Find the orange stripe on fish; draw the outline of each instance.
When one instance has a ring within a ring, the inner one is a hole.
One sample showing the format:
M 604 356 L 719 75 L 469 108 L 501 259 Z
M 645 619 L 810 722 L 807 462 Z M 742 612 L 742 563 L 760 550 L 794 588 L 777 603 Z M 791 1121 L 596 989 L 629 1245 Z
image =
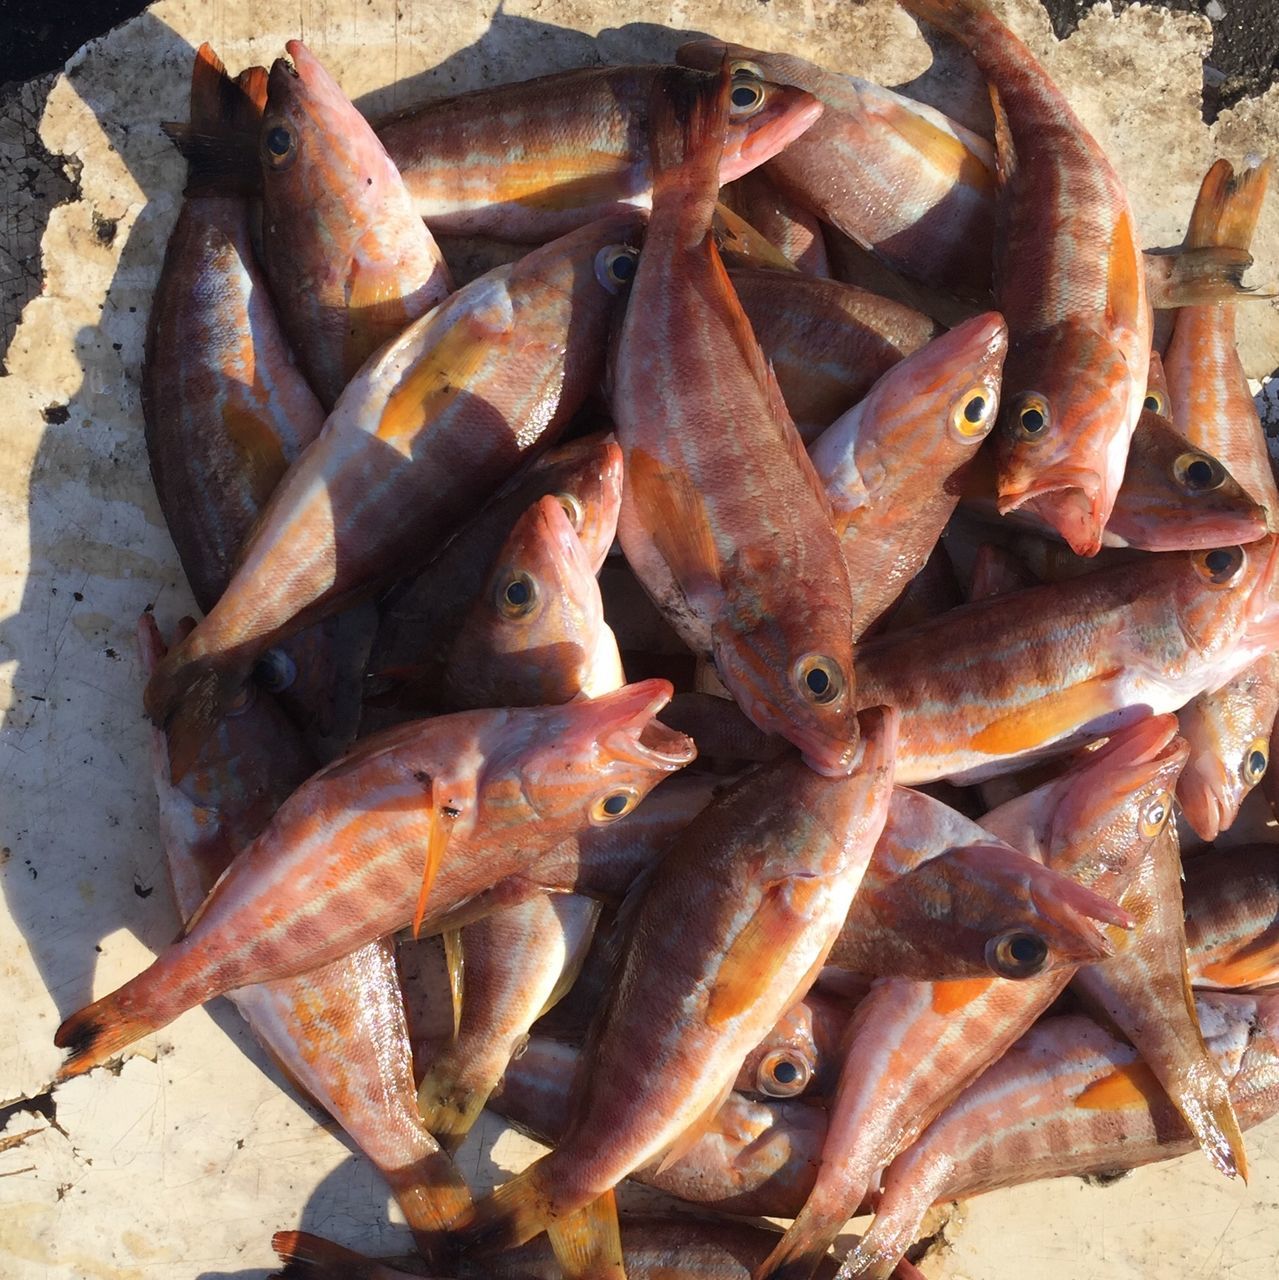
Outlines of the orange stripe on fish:
M 998 980 L 987 978 L 972 978 L 934 983 L 931 1002 L 932 1011 L 942 1014 L 949 1013 L 964 1007 L 980 997 Z
M 1008 754 L 1027 751 L 1114 709 L 1111 682 L 1123 675 L 1123 668 L 1112 668 L 1070 688 L 1048 694 L 1030 704 L 992 722 L 973 736 L 972 745 L 975 749 L 993 754 Z
M 1075 1101 L 1076 1108 L 1083 1109 L 1115 1111 L 1135 1107 L 1148 1108 L 1165 1100 L 1166 1094 L 1151 1069 L 1143 1062 L 1136 1062 L 1119 1068 L 1091 1084 L 1079 1094 Z

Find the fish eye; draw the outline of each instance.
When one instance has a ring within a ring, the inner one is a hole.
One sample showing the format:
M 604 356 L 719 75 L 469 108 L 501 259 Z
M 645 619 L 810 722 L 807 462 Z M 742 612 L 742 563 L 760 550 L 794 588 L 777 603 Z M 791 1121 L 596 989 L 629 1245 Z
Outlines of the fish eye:
M 279 648 L 271 648 L 256 663 L 253 670 L 253 677 L 261 687 L 272 693 L 279 693 L 291 687 L 297 678 L 296 664 L 287 652 Z
M 1172 795 L 1167 791 L 1162 791 L 1146 803 L 1142 809 L 1139 818 L 1139 832 L 1144 838 L 1153 839 L 1164 829 L 1172 810 Z
M 497 605 L 499 612 L 508 618 L 515 619 L 525 617 L 535 608 L 537 601 L 537 590 L 533 578 L 526 573 L 521 572 L 502 579 L 499 584 L 497 594 Z
M 294 151 L 294 138 L 292 132 L 284 125 L 274 125 L 263 133 L 263 145 L 269 163 L 276 168 L 282 167 L 292 158 Z
M 575 495 L 567 492 L 561 492 L 553 495 L 576 532 L 580 533 L 584 522 L 584 513 L 581 505 Z
M 819 705 L 827 705 L 839 698 L 844 688 L 844 677 L 839 665 L 830 657 L 818 654 L 810 654 L 800 659 L 796 664 L 793 677 L 796 688 L 804 698 Z
M 763 80 L 759 75 L 750 69 L 750 64 L 739 63 L 734 65 L 732 83 L 730 91 L 730 115 L 733 119 L 740 120 L 755 114 L 763 105 L 766 97 L 766 92 Z
M 1238 579 L 1245 563 L 1245 554 L 1242 547 L 1219 548 L 1197 553 L 1193 557 L 1193 563 L 1200 577 L 1213 586 L 1225 587 L 1233 585 Z
M 629 246 L 616 244 L 603 247 L 597 255 L 595 263 L 595 274 L 598 281 L 608 292 L 616 294 L 633 280 L 637 267 L 638 251 Z
M 1250 787 L 1256 785 L 1264 774 L 1268 765 L 1268 741 L 1259 736 L 1250 743 L 1243 760 L 1241 774 L 1244 783 Z
M 1148 411 L 1157 414 L 1166 416 L 1166 407 L 1164 398 L 1160 392 L 1150 389 L 1143 400 L 1143 408 Z
M 951 424 L 957 434 L 963 439 L 978 440 L 991 430 L 998 408 L 997 396 L 986 386 L 978 385 L 971 388 L 957 400 L 951 411 Z
M 617 820 L 632 811 L 639 802 L 639 794 L 630 788 L 618 788 L 598 798 L 591 804 L 590 819 L 594 824 L 606 824 Z
M 1029 931 L 1014 930 L 992 937 L 985 945 L 985 960 L 990 969 L 998 975 L 1012 979 L 1028 978 L 1041 972 L 1047 962 L 1049 951 L 1048 944 L 1041 935 Z
M 1021 395 L 1014 403 L 1010 425 L 1011 432 L 1016 438 L 1024 441 L 1037 442 L 1043 438 L 1050 424 L 1051 417 L 1048 405 L 1044 398 L 1034 393 Z
M 767 1054 L 759 1063 L 756 1075 L 756 1089 L 761 1093 L 771 1097 L 788 1098 L 801 1094 L 811 1080 L 812 1072 L 810 1064 L 798 1053 L 791 1049 L 780 1049 Z
M 1187 492 L 1193 494 L 1208 492 L 1219 488 L 1225 481 L 1226 473 L 1219 461 L 1210 455 L 1195 451 L 1187 451 L 1176 458 L 1173 464 L 1174 479 Z

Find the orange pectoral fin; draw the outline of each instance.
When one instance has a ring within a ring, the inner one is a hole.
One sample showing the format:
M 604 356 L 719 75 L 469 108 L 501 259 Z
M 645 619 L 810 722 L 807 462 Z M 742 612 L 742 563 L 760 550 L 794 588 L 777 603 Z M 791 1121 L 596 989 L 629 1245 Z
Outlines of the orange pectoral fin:
M 1075 1106 L 1081 1109 L 1104 1110 L 1119 1110 L 1135 1107 L 1147 1107 L 1166 1098 L 1166 1093 L 1149 1067 L 1142 1062 L 1135 1062 L 1115 1070 L 1086 1087 L 1075 1100 Z
M 979 977 L 979 978 L 939 981 L 933 984 L 932 1007 L 933 1011 L 939 1014 L 948 1014 L 966 1006 L 984 994 L 998 979 Z
M 1131 332 L 1140 332 L 1145 321 L 1140 308 L 1145 266 L 1135 240 L 1130 216 L 1125 209 L 1117 221 L 1111 240 L 1109 258 L 1106 317 L 1111 328 Z
M 416 905 L 412 926 L 414 938 L 418 937 L 425 914 L 428 898 L 446 849 L 451 828 L 451 821 L 442 811 L 438 811 L 432 802 L 430 832 L 428 838 L 422 880 Z
M 240 454 L 256 499 L 264 505 L 289 466 L 281 442 L 264 418 L 246 406 L 228 402 L 223 405 L 221 417 L 227 436 Z
M 721 561 L 704 501 L 687 473 L 665 466 L 648 451 L 634 449 L 629 460 L 626 481 L 633 491 L 636 505 L 644 512 L 655 546 L 687 595 L 706 585 L 720 583 Z
M 1069 688 L 1045 695 L 1031 703 L 991 722 L 973 736 L 971 745 L 981 752 L 992 755 L 1013 755 L 1049 743 L 1115 708 L 1110 684 L 1123 669 L 1115 667 Z

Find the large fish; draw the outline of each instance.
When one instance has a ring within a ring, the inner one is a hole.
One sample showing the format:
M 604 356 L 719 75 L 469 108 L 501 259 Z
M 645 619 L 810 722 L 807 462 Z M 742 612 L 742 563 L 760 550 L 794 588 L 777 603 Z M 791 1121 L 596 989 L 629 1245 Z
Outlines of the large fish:
M 885 703 L 901 708 L 903 719 L 897 779 L 907 785 L 939 778 L 975 782 L 1120 728 L 1148 715 L 1177 709 L 1201 691 L 1221 686 L 1279 643 L 1279 546 L 1273 536 L 1247 546 L 1142 558 L 1136 566 L 1124 564 L 1067 580 L 973 603 L 905 631 L 885 635 L 860 647 L 857 660 L 858 697 L 864 704 Z
M 629 206 L 647 207 L 652 199 L 653 163 L 649 147 L 654 87 L 665 83 L 693 95 L 711 78 L 706 72 L 657 66 L 609 66 L 555 73 L 525 82 L 429 102 L 379 124 L 378 133 L 404 179 L 418 214 L 436 231 L 538 243 Z M 819 102 L 796 90 L 760 82 L 732 104 L 722 130 L 724 146 L 716 183 L 731 181 L 769 159 L 810 126 L 822 111 Z
M 262 835 L 242 851 L 191 920 L 184 935 L 139 976 L 65 1020 L 54 1041 L 72 1051 L 60 1076 L 78 1075 L 197 1004 L 243 985 L 303 973 L 428 915 L 433 918 L 536 860 L 537 856 L 588 826 L 616 821 L 635 807 L 659 780 L 690 761 L 695 750 L 688 740 L 653 719 L 671 695 L 668 683 L 653 680 L 567 707 L 480 711 L 413 722 L 363 741 L 350 754 L 311 778 L 282 806 Z
M 1189 971 L 1194 986 L 1226 990 L 1259 989 L 1279 984 L 1279 845 L 1269 844 L 1246 847 L 1190 859 L 1186 865 L 1185 906 L 1185 933 Z
M 919 1231 L 925 1212 L 933 1204 L 1042 1178 L 1107 1173 L 1136 1167 L 1194 1151 L 1195 1139 L 1134 1047 L 1081 1015 L 1049 1018 L 1027 1032 L 1007 1054 L 962 1094 L 886 1172 L 874 1222 L 841 1267 L 840 1276 L 886 1280 Z M 1196 995 L 1197 1014 L 1217 1068 L 1229 1082 L 1230 1097 L 1245 1129 L 1272 1116 L 1279 1105 L 1279 996 L 1235 996 L 1204 992 Z
M 457 1228 L 458 1242 L 496 1252 L 554 1227 L 607 1194 L 628 1174 L 658 1156 L 672 1163 L 696 1140 L 728 1094 L 742 1059 L 811 983 L 842 922 L 884 822 L 889 800 L 897 713 L 884 709 L 862 714 L 864 734 L 853 774 L 829 779 L 809 769 L 792 755 L 751 775 L 724 792 L 683 833 L 634 898 L 625 953 L 616 984 L 581 1074 L 579 1105 L 557 1148 L 477 1204 Z
M 292 62 L 279 58 L 271 69 L 267 101 L 259 135 L 262 188 L 262 251 L 264 268 L 287 331 L 320 401 L 329 409 L 368 356 L 449 295 L 452 284 L 440 250 L 414 208 L 399 173 L 369 125 L 310 51 L 297 39 L 285 45 Z
M 1009 325 L 1010 345 L 1005 367 L 998 449 L 998 500 L 1001 513 L 1027 506 L 1054 527 L 1078 554 L 1095 555 L 1122 480 L 1128 448 L 1145 396 L 1152 327 L 1143 262 L 1127 197 L 1109 161 L 1026 46 L 978 0 L 899 0 L 905 10 L 955 37 L 969 50 L 990 85 L 995 112 L 998 171 L 995 301 Z
M 757 91 L 758 80 L 730 80 L 726 70 L 691 94 L 677 77 L 657 80 L 650 123 L 656 173 L 653 215 L 619 340 L 612 401 L 627 472 L 618 534 L 628 560 L 649 593 L 697 655 L 713 658 L 720 678 L 757 726 L 780 733 L 800 748 L 811 767 L 835 776 L 850 771 L 856 746 L 849 580 L 823 492 L 718 255 L 711 233 L 720 148 L 730 101 Z
M 475 281 L 409 328 L 359 372 L 313 444 L 283 480 L 260 519 L 229 587 L 195 632 L 170 652 L 147 686 L 146 705 L 154 722 L 169 728 L 176 777 L 263 650 L 355 596 L 370 593 L 420 562 L 497 486 L 552 440 L 597 381 L 608 323 L 622 283 L 617 264 L 632 268 L 639 214 L 596 223 Z

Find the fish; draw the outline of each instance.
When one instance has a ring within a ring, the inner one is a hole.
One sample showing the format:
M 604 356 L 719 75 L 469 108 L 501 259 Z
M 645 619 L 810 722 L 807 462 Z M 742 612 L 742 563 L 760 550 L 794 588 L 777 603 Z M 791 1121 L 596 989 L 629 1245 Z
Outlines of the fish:
M 729 278 L 767 362 L 771 365 L 787 409 L 808 444 L 866 395 L 879 377 L 898 362 L 941 334 L 937 324 L 918 310 L 851 285 L 806 275 L 737 267 L 729 270 Z
M 265 650 L 351 599 L 371 594 L 404 574 L 453 531 L 478 503 L 539 450 L 549 446 L 599 377 L 604 337 L 623 283 L 618 264 L 633 265 L 640 214 L 592 224 L 472 283 L 415 323 L 361 370 L 313 443 L 272 493 L 229 586 L 196 630 L 169 653 L 149 682 L 144 697 L 152 722 L 169 730 L 174 776 L 180 778 L 195 748 Z
M 376 123 L 377 133 L 404 179 L 418 213 L 437 233 L 489 236 L 538 244 L 626 208 L 647 208 L 652 200 L 653 164 L 649 143 L 652 100 L 658 83 L 694 96 L 711 77 L 705 72 L 652 65 L 584 68 L 428 102 Z M 773 156 L 811 125 L 821 112 L 820 104 L 798 91 L 762 82 L 748 100 L 733 105 L 723 128 L 724 147 L 718 182 L 729 183 Z
M 757 168 L 734 182 L 720 193 L 725 202 L 780 251 L 787 260 L 809 275 L 826 278 L 830 273 L 821 224 L 815 216 L 784 194 L 762 168 Z
M 448 296 L 453 286 L 442 254 L 425 222 L 416 214 L 399 172 L 367 122 L 316 58 L 299 39 L 285 44 L 290 60 L 278 59 L 272 66 L 258 144 L 262 192 L 262 264 L 285 329 L 319 399 L 329 410 L 368 357 Z
M 1218 689 L 1199 694 L 1178 713 L 1182 734 L 1192 747 L 1189 761 L 1178 784 L 1177 797 L 1187 821 L 1201 839 L 1210 842 L 1231 826 L 1245 797 L 1262 779 L 1268 770 L 1271 735 L 1279 705 L 1279 655 L 1268 653 Z
M 1185 932 L 1187 961 L 1193 986 L 1221 990 L 1256 990 L 1279 984 L 1279 845 L 1253 845 L 1187 860 L 1185 867 Z
M 1183 307 L 1177 312 L 1172 335 L 1163 356 L 1174 424 L 1197 447 L 1217 457 L 1264 511 L 1269 532 L 1279 529 L 1279 491 L 1272 470 L 1266 439 L 1236 347 L 1236 307 L 1228 304 Z M 1223 248 L 1248 253 L 1273 168 L 1273 161 L 1248 161 L 1238 172 L 1224 159 L 1216 161 L 1203 179 L 1184 242 L 1189 249 Z
M 467 712 L 407 724 L 359 742 L 351 753 L 311 777 L 286 801 L 260 836 L 240 852 L 180 937 L 140 975 L 66 1019 L 55 1035 L 55 1044 L 71 1051 L 59 1074 L 62 1080 L 80 1074 L 194 1006 L 239 986 L 303 973 L 413 922 L 438 915 L 518 870 L 583 828 L 623 818 L 659 780 L 690 762 L 696 752 L 691 742 L 653 719 L 672 693 L 668 683 L 649 680 L 590 701 L 560 707 Z
M 671 1165 L 695 1141 L 730 1091 L 740 1063 L 786 1008 L 809 987 L 850 905 L 887 813 L 897 721 L 893 710 L 864 713 L 857 767 L 849 777 L 825 777 L 791 755 L 727 788 L 681 835 L 632 901 L 620 973 L 579 1077 L 581 1093 L 573 1116 L 557 1147 L 482 1200 L 459 1223 L 453 1235 L 459 1246 L 493 1254 L 531 1238 L 608 1194 L 626 1175 L 657 1157 Z
M 885 1280 L 918 1233 L 927 1208 L 933 1203 L 971 1196 L 1041 1178 L 1113 1173 L 1194 1151 L 1195 1139 L 1134 1047 L 1096 1023 L 1078 1014 L 1043 1019 L 975 1082 L 886 1171 L 875 1221 L 844 1262 L 840 1276 Z M 1217 1067 L 1229 1081 L 1231 1099 L 1245 1129 L 1268 1119 L 1279 1105 L 1279 995 L 1248 997 L 1202 992 L 1195 997 L 1196 1010 Z
M 800 57 L 705 39 L 681 46 L 676 56 L 682 64 L 714 69 L 726 55 L 734 72 L 751 73 L 810 92 L 825 105 L 821 119 L 764 167 L 765 176 L 782 192 L 904 274 L 965 293 L 983 293 L 990 289 L 996 194 L 994 154 L 989 142 L 930 106 L 861 78 L 832 72 Z
M 899 362 L 880 377 L 866 397 L 809 445 L 809 453 L 831 505 L 850 579 L 858 583 L 853 612 L 853 635 L 856 640 L 870 629 L 923 567 L 958 503 L 962 471 L 993 427 L 998 413 L 1000 377 L 1009 334 L 1001 316 L 988 312 L 960 325 Z
M 847 1002 L 814 988 L 782 1015 L 769 1033 L 745 1058 L 734 1082 L 735 1093 L 761 1098 L 823 1097 L 836 1083 L 835 1066 L 840 1041 L 852 1010 Z
M 826 499 L 720 259 L 709 229 L 717 188 L 719 142 L 731 99 L 752 92 L 753 81 L 730 81 L 726 70 L 697 95 L 684 92 L 678 79 L 656 81 L 651 117 L 656 174 L 653 212 L 616 350 L 611 407 L 627 468 L 618 533 L 627 560 L 653 600 L 697 656 L 714 659 L 717 675 L 757 727 L 779 733 L 800 748 L 811 767 L 831 775 L 848 773 L 857 746 L 852 683 L 851 590 Z
M 952 36 L 967 48 L 989 83 L 995 115 L 998 184 L 994 303 L 1009 323 L 1010 343 L 1005 365 L 1000 426 L 995 435 L 1000 513 L 1028 507 L 1054 527 L 1079 555 L 1096 554 L 1122 480 L 1128 449 L 1144 400 L 1153 321 L 1132 211 L 1114 168 L 1027 47 L 978 0 L 899 0 L 907 12 Z
M 1014 982 L 995 976 L 948 982 L 885 981 L 875 984 L 858 1008 L 850 1026 L 817 1181 L 804 1208 L 754 1279 L 806 1277 L 870 1189 L 874 1174 L 908 1146 L 943 1109 L 1029 1027 L 1066 986 L 1075 970 L 1065 966 Z M 984 816 L 981 824 L 993 834 L 1108 897 L 1124 891 L 1139 859 L 1172 815 L 1171 788 L 1185 760 L 1186 745 L 1176 738 L 1176 718 L 1165 716 L 1144 720 L 1084 759 L 1068 774 Z
M 519 1055 L 533 1023 L 569 990 L 586 955 L 600 911 L 600 902 L 578 894 L 542 894 L 469 924 L 461 934 L 465 971 L 464 997 L 456 1032 L 446 1043 L 420 1047 L 417 1056 L 428 1064 L 416 1095 L 427 1127 L 449 1154 L 455 1153 L 513 1058 Z
M 1142 558 L 1137 569 L 1126 563 L 1075 578 L 969 604 L 909 629 L 875 638 L 858 647 L 857 668 L 858 700 L 899 706 L 904 717 L 896 777 L 905 786 L 942 778 L 961 783 L 980 781 L 1115 731 L 1148 715 L 1176 710 L 1203 690 L 1220 687 L 1275 646 L 1279 635 L 1279 600 L 1276 596 L 1277 542 L 1272 536 L 1246 546 Z

